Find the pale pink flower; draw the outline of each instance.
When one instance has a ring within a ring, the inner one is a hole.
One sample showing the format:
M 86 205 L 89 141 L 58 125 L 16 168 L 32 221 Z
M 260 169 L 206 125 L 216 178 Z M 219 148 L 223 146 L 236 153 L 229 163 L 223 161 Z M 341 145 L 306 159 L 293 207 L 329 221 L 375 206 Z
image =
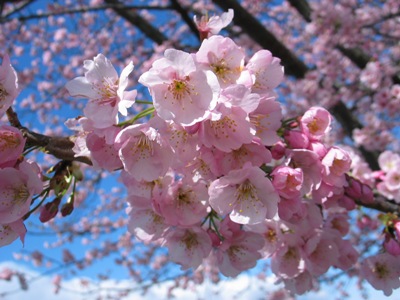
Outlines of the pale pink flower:
M 243 110 L 248 114 L 256 110 L 259 106 L 261 99 L 259 95 L 251 92 L 248 88 L 241 84 L 231 84 L 221 91 L 220 99 L 218 99 L 218 103 L 222 103 L 227 107 L 239 107 Z
M 281 126 L 282 113 L 280 104 L 272 98 L 261 98 L 259 106 L 253 111 L 249 114 L 250 122 L 254 127 L 256 131 L 255 135 L 259 137 L 264 145 L 271 146 L 280 141 L 280 139 L 277 133 L 278 130 Z
M 71 96 L 78 96 L 88 98 L 89 102 L 84 109 L 84 115 L 94 122 L 93 123 L 96 128 L 105 128 L 118 123 L 118 112 L 125 116 L 127 115 L 127 110 L 134 102 L 137 93 L 136 90 L 127 92 L 125 90 L 128 84 L 128 77 L 133 69 L 133 63 L 128 64 L 123 70 L 120 77 L 111 63 L 104 55 L 99 54 L 92 60 L 84 60 L 85 76 L 76 78 L 67 83 L 66 87 Z
M 144 242 L 154 242 L 160 240 L 164 232 L 168 227 L 163 217 L 156 213 L 151 207 L 151 203 L 148 199 L 137 196 L 133 196 L 134 200 L 130 199 L 129 203 L 135 202 L 148 203 L 147 207 L 143 206 L 143 207 L 132 206 L 127 209 L 127 213 L 129 214 L 128 231 L 134 235 L 140 240 Z
M 291 158 L 290 166 L 291 164 L 297 168 L 300 168 L 303 172 L 303 186 L 301 191 L 304 195 L 312 190 L 310 189 L 318 189 L 321 183 L 322 166 L 317 154 L 311 151 L 304 149 L 294 149 L 289 152 L 289 158 Z
M 164 57 L 154 62 L 150 70 L 141 75 L 139 82 L 148 87 L 157 113 L 161 118 L 167 121 L 171 120 L 181 125 L 188 126 L 192 125 L 205 119 L 211 109 L 215 107 L 220 88 L 217 77 L 210 71 L 202 71 L 196 64 L 192 55 L 185 52 L 173 49 L 167 49 L 164 54 Z
M 19 237 L 22 243 L 24 244 L 24 240 L 26 233 L 26 229 L 22 219 L 17 220 L 7 224 L 0 224 L 0 247 L 10 244 Z
M 287 130 L 284 135 L 285 140 L 287 143 L 289 148 L 296 149 L 307 149 L 310 143 L 308 136 L 302 132 L 298 130 Z
M 194 183 L 189 179 L 184 178 L 165 187 L 167 193 L 157 194 L 153 196 L 153 201 L 157 202 L 160 213 L 165 219 L 165 221 L 168 225 L 181 226 L 191 226 L 202 221 L 207 216 L 208 198 L 208 192 L 206 184 L 203 182 Z
M 359 257 L 359 253 L 357 251 L 353 246 L 351 241 L 347 240 L 339 239 L 337 241 L 337 246 L 340 250 L 339 253 L 339 257 L 334 265 L 334 266 L 339 268 L 343 270 L 347 270 L 354 266 L 354 265 L 357 261 Z
M 18 165 L 18 169 L 12 168 L 8 168 L 0 169 L 0 224 L 6 224 L 14 222 L 22 218 L 29 210 L 31 203 L 32 196 L 41 192 L 43 187 L 42 182 L 38 176 L 39 169 L 36 163 L 24 161 Z
M 218 36 L 213 36 L 204 40 L 195 56 L 196 61 L 205 69 L 213 72 L 217 77 L 221 86 L 225 87 L 230 84 L 234 84 L 239 77 L 244 66 L 244 61 L 245 53 L 240 47 L 236 45 L 234 41 L 229 38 Z
M 255 77 L 255 81 L 252 87 L 252 92 L 262 94 L 270 94 L 272 90 L 276 87 L 282 82 L 284 75 L 283 67 L 280 63 L 281 60 L 279 58 L 273 57 L 271 52 L 267 50 L 260 50 L 254 54 L 247 64 L 246 69 Z
M 311 139 L 317 140 L 321 139 L 324 135 L 330 131 L 330 126 L 332 118 L 329 112 L 325 109 L 321 107 L 312 107 L 306 111 L 300 120 L 300 125 L 303 132 Z
M 2 168 L 7 167 L 13 167 L 15 163 L 24 150 L 25 142 L 26 139 L 23 136 L 20 130 L 19 130 L 14 127 L 6 125 L 0 125 L 0 165 Z
M 389 191 L 396 191 L 400 189 L 400 171 L 399 169 L 395 169 L 388 172 L 385 177 L 384 182 Z
M 10 62 L 8 54 L 4 55 L 2 63 L 0 67 L 0 117 L 4 116 L 3 115 L 12 104 L 12 103 L 18 94 L 18 80 L 17 75 L 15 71 Z
M 230 152 L 224 152 L 217 149 L 213 151 L 216 157 L 219 168 L 222 174 L 226 174 L 230 171 L 234 169 L 239 169 L 243 167 L 248 161 L 254 166 L 260 166 L 267 163 L 271 162 L 272 156 L 268 149 L 256 138 L 254 138 L 252 143 L 244 144 L 239 148 Z
M 245 225 L 244 228 L 245 230 L 262 234 L 265 240 L 265 244 L 262 250 L 263 257 L 268 257 L 272 255 L 281 244 L 280 238 L 281 240 L 282 231 L 280 227 L 280 222 L 273 220 L 267 220 L 260 223 L 255 224 L 251 225 Z
M 327 272 L 330 267 L 336 263 L 340 255 L 340 251 L 336 244 L 335 240 L 338 236 L 335 231 L 326 230 L 324 231 L 316 230 L 314 234 L 307 240 L 303 248 L 305 256 L 304 259 L 306 268 L 311 274 L 315 276 L 319 276 Z
M 206 231 L 199 227 L 191 227 L 190 229 L 180 228 L 169 229 L 164 236 L 165 239 L 163 243 L 169 250 L 169 255 L 172 261 L 179 263 L 182 267 L 182 269 L 186 269 L 191 268 L 196 269 L 211 252 L 212 247 L 210 238 Z
M 295 198 L 301 195 L 300 191 L 302 186 L 303 180 L 303 171 L 299 168 L 294 169 L 290 167 L 286 166 L 277 166 L 270 175 L 273 177 L 272 183 L 275 188 L 280 196 L 287 198 Z
M 86 145 L 90 153 L 90 157 L 93 163 L 93 167 L 101 168 L 105 169 L 109 171 L 114 171 L 122 167 L 122 163 L 119 156 L 118 151 L 114 146 L 114 140 L 121 129 L 113 126 L 106 129 L 110 132 L 99 135 L 94 132 L 88 134 L 86 138 Z M 105 135 L 105 134 L 113 136 L 115 138 L 111 138 Z
M 301 255 L 301 250 L 300 245 L 296 244 L 296 238 L 291 234 L 287 234 L 283 236 L 286 242 L 290 238 L 294 239 L 287 243 L 282 244 L 275 252 L 271 260 L 271 268 L 273 272 L 281 277 L 286 278 L 293 278 L 297 276 L 304 270 L 303 261 Z
M 229 218 L 225 218 L 221 225 L 219 230 L 224 239 L 217 248 L 215 254 L 217 258 L 217 261 L 220 272 L 226 276 L 234 277 L 241 273 L 242 271 L 247 270 L 255 266 L 257 262 L 261 257 L 260 251 L 263 247 L 265 242 L 263 237 L 261 234 L 242 230 L 238 224 L 233 223 Z
M 225 12 L 220 15 L 222 16 L 213 16 L 209 18 L 207 17 L 209 16 L 202 16 L 199 21 L 195 15 L 194 18 L 194 22 L 195 22 L 200 33 L 201 40 L 202 39 L 206 38 L 211 35 L 215 35 L 219 33 L 221 29 L 225 27 L 232 21 L 234 14 L 234 13 L 233 9 L 228 9 L 228 12 Z
M 400 286 L 400 261 L 398 257 L 391 255 L 387 253 L 382 253 L 366 258 L 361 264 L 361 274 L 375 289 L 382 290 L 386 296 L 390 296 L 394 289 L 398 289 Z
M 244 144 L 252 143 L 253 137 L 250 123 L 248 119 L 245 111 L 237 107 L 228 108 L 221 104 L 218 108 L 218 114 L 216 111 L 211 118 L 206 120 L 200 124 L 200 128 L 198 133 L 200 141 L 206 146 L 210 148 L 214 146 L 220 150 L 225 152 L 229 152 L 233 150 L 238 149 Z
M 147 181 L 152 181 L 161 176 L 165 175 L 171 163 L 173 154 L 172 150 L 168 143 L 163 139 L 155 128 L 153 128 L 150 123 L 142 124 L 132 125 L 125 128 L 118 134 L 115 141 L 118 145 L 119 149 L 119 155 L 125 170 L 129 173 L 138 181 L 144 180 Z
M 273 218 L 277 211 L 277 206 L 279 198 L 271 183 L 262 170 L 257 167 L 254 167 L 247 163 L 242 169 L 232 170 L 229 174 L 218 179 L 212 182 L 209 188 L 209 193 L 210 197 L 209 201 L 212 208 L 222 215 L 230 214 L 230 219 L 234 222 L 241 224 L 255 224 L 264 221 L 266 217 L 269 219 Z
M 350 170 L 351 163 L 351 159 L 348 153 L 340 148 L 336 147 L 331 147 L 325 156 L 322 160 L 323 170 L 323 176 L 324 174 L 323 180 L 328 183 L 335 186 L 347 186 L 346 182 L 345 173 Z
M 286 289 L 287 289 L 292 293 L 296 294 L 297 295 L 302 295 L 307 292 L 313 289 L 314 287 L 314 279 L 313 277 L 308 270 L 303 270 L 302 272 L 293 278 L 284 278 L 283 281 Z

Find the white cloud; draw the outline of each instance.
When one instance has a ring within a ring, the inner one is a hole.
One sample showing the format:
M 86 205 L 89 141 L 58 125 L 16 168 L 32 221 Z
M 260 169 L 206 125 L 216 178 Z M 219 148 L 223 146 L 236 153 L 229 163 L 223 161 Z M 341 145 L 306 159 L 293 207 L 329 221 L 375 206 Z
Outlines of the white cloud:
M 25 291 L 21 291 L 18 279 L 14 277 L 10 283 L 0 279 L 0 294 L 6 293 L 5 297 L 0 299 L 11 300 L 33 299 L 36 300 L 81 300 L 79 299 L 91 300 L 98 299 L 99 295 L 106 296 L 106 290 L 113 295 L 117 295 L 114 291 L 126 288 L 131 289 L 135 287 L 135 283 L 130 280 L 123 280 L 119 281 L 111 280 L 106 280 L 97 284 L 93 282 L 86 287 L 81 284 L 81 280 L 86 278 L 75 277 L 73 279 L 61 281 L 62 289 L 59 294 L 55 295 L 52 275 L 45 275 L 41 276 L 38 272 L 16 263 L 12 262 L 0 263 L 0 272 L 6 267 L 27 274 L 28 278 L 36 278 L 33 283 L 29 284 L 29 289 Z M 273 276 L 260 280 L 253 276 L 241 275 L 234 279 L 222 281 L 216 285 L 207 281 L 193 288 L 184 289 L 174 289 L 173 292 L 174 299 L 196 300 L 201 299 L 207 300 L 262 299 L 267 299 L 266 294 L 276 290 L 280 287 L 274 284 L 274 280 Z M 156 284 L 150 287 L 146 294 L 142 295 L 139 285 L 136 290 L 127 297 L 120 299 L 129 300 L 156 300 L 168 299 L 168 290 L 174 285 L 174 281 L 168 281 L 161 284 Z M 300 300 L 335 300 L 341 298 L 339 293 L 332 287 L 327 286 L 317 292 L 309 293 L 298 298 Z M 363 300 L 357 288 L 355 282 L 349 282 L 347 293 L 351 296 L 347 299 L 356 300 Z M 371 299 L 400 300 L 399 296 L 383 297 L 382 292 L 369 289 Z M 97 293 L 100 289 L 101 294 Z

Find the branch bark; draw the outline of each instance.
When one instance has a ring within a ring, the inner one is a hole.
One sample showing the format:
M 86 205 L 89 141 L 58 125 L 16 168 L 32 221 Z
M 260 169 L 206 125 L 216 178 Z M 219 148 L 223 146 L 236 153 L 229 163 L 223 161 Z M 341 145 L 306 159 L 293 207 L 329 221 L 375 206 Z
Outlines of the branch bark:
M 6 113 L 11 126 L 18 128 L 26 139 L 26 147 L 30 148 L 36 146 L 43 148 L 45 153 L 47 153 L 59 159 L 69 161 L 76 161 L 84 163 L 92 166 L 91 160 L 87 157 L 82 156 L 76 157 L 74 152 L 72 149 L 74 145 L 73 137 L 52 137 L 37 133 L 30 130 L 22 125 L 19 120 L 17 115 L 10 106 Z
M 133 9 L 128 10 L 117 0 L 107 0 L 104 2 L 111 4 L 118 5 L 113 7 L 114 11 L 123 18 L 125 19 L 140 30 L 147 36 L 159 45 L 168 40 L 160 31 L 137 13 Z M 123 6 L 119 7 L 119 5 L 120 4 Z

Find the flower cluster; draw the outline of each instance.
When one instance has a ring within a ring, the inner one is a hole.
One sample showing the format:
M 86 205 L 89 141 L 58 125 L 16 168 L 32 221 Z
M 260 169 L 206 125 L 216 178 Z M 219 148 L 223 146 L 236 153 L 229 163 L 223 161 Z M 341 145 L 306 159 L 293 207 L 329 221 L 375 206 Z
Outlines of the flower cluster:
M 31 204 L 32 196 L 41 192 L 43 187 L 40 177 L 40 171 L 38 165 L 35 163 L 24 159 L 22 155 L 25 144 L 25 139 L 20 131 L 14 127 L 0 124 L 0 247 L 9 244 L 19 237 L 23 243 L 26 232 L 26 229 L 23 223 L 25 215 L 29 212 Z M 8 56 L 4 56 L 0 70 L 0 119 L 11 105 L 18 93 L 18 86 L 17 75 L 11 64 Z
M 356 262 L 358 254 L 349 241 L 343 238 L 348 233 L 347 211 L 354 208 L 347 193 L 351 158 L 342 148 L 325 145 L 322 138 L 330 131 L 331 117 L 328 111 L 320 107 L 311 107 L 301 118 L 282 121 L 281 107 L 273 90 L 282 80 L 284 75 L 280 60 L 266 50 L 260 50 L 245 63 L 245 51 L 231 39 L 216 35 L 205 38 L 196 54 L 173 49 L 166 50 L 163 57 L 155 61 L 150 69 L 139 77 L 139 82 L 148 88 L 154 105 L 154 115 L 145 123 L 118 123 L 117 112 L 126 113 L 126 108 L 133 103 L 135 92 L 125 92 L 127 76 L 134 66 L 129 65 L 118 80 L 115 70 L 106 58 L 100 54 L 91 61 L 85 61 L 86 77 L 79 77 L 66 84 L 70 94 L 84 96 L 90 99 L 83 118 L 68 122 L 69 126 L 79 130 L 76 148 L 77 155 L 89 154 L 96 166 L 109 170 L 122 169 L 121 178 L 128 191 L 129 231 L 141 240 L 166 246 L 170 251 L 170 258 L 184 268 L 197 268 L 206 260 L 213 260 L 223 275 L 234 276 L 252 267 L 262 258 L 271 257 L 273 271 L 293 292 L 302 293 L 313 288 L 313 278 L 324 274 L 331 266 L 346 270 Z

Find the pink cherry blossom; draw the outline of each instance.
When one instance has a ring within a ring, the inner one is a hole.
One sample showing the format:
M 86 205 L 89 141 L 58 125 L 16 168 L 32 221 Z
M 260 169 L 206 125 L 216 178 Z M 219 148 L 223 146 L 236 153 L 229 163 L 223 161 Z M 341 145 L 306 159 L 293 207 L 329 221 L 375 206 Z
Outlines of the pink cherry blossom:
M 327 272 L 330 267 L 336 263 L 339 257 L 340 252 L 335 240 L 338 236 L 336 231 L 332 231 L 328 230 L 322 231 L 316 230 L 314 234 L 308 239 L 304 246 L 305 258 L 305 262 L 306 268 L 311 274 L 315 276 L 319 276 Z
M 268 146 L 273 145 L 279 141 L 280 139 L 277 133 L 278 130 L 281 126 L 282 113 L 280 104 L 272 98 L 267 98 L 261 97 L 259 106 L 249 114 L 250 122 L 254 127 L 256 131 L 255 135 L 259 137 L 264 145 Z
M 314 287 L 314 279 L 313 277 L 308 270 L 305 270 L 293 278 L 284 278 L 283 281 L 285 285 L 285 288 L 289 290 L 291 292 L 298 295 L 302 295 L 307 292 L 313 289 Z
M 200 124 L 199 135 L 200 140 L 206 147 L 215 147 L 222 151 L 227 152 L 240 148 L 244 144 L 251 143 L 253 136 L 250 123 L 245 112 L 240 108 L 236 107 L 228 108 L 221 104 L 218 108 L 219 112 L 214 114 L 212 118 L 206 120 Z
M 90 156 L 93 163 L 94 167 L 101 168 L 105 169 L 109 171 L 113 171 L 122 168 L 122 163 L 118 154 L 118 150 L 114 146 L 114 140 L 120 130 L 118 127 L 109 127 L 108 130 L 110 132 L 99 135 L 94 132 L 88 134 L 86 138 L 86 146 L 90 152 Z
M 230 219 L 234 222 L 241 224 L 255 224 L 261 222 L 266 218 L 270 219 L 273 218 L 277 211 L 277 205 L 279 197 L 268 178 L 265 177 L 265 173 L 257 167 L 247 164 L 241 169 L 233 170 L 228 174 L 212 182 L 209 188 L 209 193 L 210 197 L 209 201 L 212 208 L 222 215 L 230 214 Z
M 206 231 L 199 227 L 193 227 L 189 228 L 171 228 L 165 235 L 165 240 L 163 244 L 169 249 L 169 255 L 172 261 L 179 263 L 183 269 L 191 268 L 196 269 L 210 253 L 212 248 L 211 245 L 211 240 Z
M 147 243 L 152 242 L 161 241 L 162 235 L 169 226 L 165 222 L 164 218 L 155 212 L 151 207 L 151 203 L 148 199 L 137 196 L 130 196 L 136 200 L 128 200 L 130 203 L 135 202 L 141 202 L 143 203 L 148 202 L 147 207 L 143 206 L 143 207 L 132 206 L 127 209 L 127 213 L 129 214 L 128 231 L 138 238 L 140 240 Z
M 116 143 L 119 144 L 119 155 L 125 170 L 133 176 L 138 181 L 144 180 L 147 181 L 152 181 L 165 174 L 169 168 L 172 158 L 173 153 L 171 148 L 165 140 L 160 135 L 155 128 L 151 127 L 149 123 L 144 124 L 132 125 L 123 129 L 116 137 Z
M 192 55 L 185 52 L 173 49 L 167 49 L 164 54 L 164 57 L 154 62 L 151 69 L 140 76 L 139 82 L 148 87 L 153 99 L 154 106 L 159 116 L 166 121 L 172 120 L 177 123 L 182 125 L 189 126 L 203 120 L 207 117 L 209 111 L 215 107 L 220 88 L 216 76 L 210 71 L 202 71 L 196 64 Z
M 24 161 L 19 164 L 18 169 L 12 168 L 8 168 L 0 169 L 0 224 L 8 224 L 16 221 L 24 216 L 29 210 L 31 203 L 32 196 L 41 192 L 43 187 L 43 185 L 38 175 L 38 166 L 34 163 Z
M 329 112 L 325 109 L 321 107 L 312 107 L 307 110 L 301 118 L 300 123 L 302 131 L 311 139 L 319 140 L 327 133 L 330 131 L 330 126 L 332 117 Z
M 243 167 L 248 161 L 254 166 L 260 166 L 267 163 L 271 162 L 272 156 L 268 149 L 263 145 L 262 145 L 260 139 L 254 138 L 252 143 L 247 144 L 243 144 L 239 149 L 233 150 L 230 152 L 224 152 L 217 149 L 213 151 L 216 157 L 219 168 L 222 174 L 226 174 L 230 171 L 234 169 L 239 169 Z
M 243 230 L 228 218 L 226 218 L 221 224 L 219 231 L 223 235 L 224 239 L 218 247 L 215 252 L 219 269 L 223 275 L 232 277 L 236 276 L 241 272 L 255 266 L 257 261 L 261 256 L 260 251 L 263 247 L 265 242 L 263 236 L 258 233 L 245 231 Z
M 167 191 L 165 194 L 158 193 L 153 197 L 153 201 L 157 202 L 159 208 L 160 214 L 164 217 L 167 224 L 177 226 L 190 226 L 200 222 L 207 216 L 208 198 L 208 192 L 207 187 L 204 182 L 199 182 L 195 183 L 185 178 L 185 179 L 177 181 L 166 187 Z
M 300 274 L 304 269 L 304 265 L 303 261 L 301 257 L 301 250 L 300 245 L 296 244 L 296 238 L 291 233 L 290 236 L 288 234 L 283 236 L 283 239 L 280 240 L 289 242 L 284 243 L 277 249 L 272 257 L 271 262 L 271 268 L 273 272 L 283 278 L 292 278 Z M 294 239 L 291 241 L 287 240 L 290 238 Z
M 361 264 L 361 274 L 375 289 L 382 290 L 386 296 L 390 296 L 394 289 L 400 288 L 400 262 L 398 257 L 391 255 L 387 253 L 382 253 L 366 258 Z
M 99 54 L 92 60 L 84 60 L 85 76 L 76 78 L 67 83 L 66 87 L 71 96 L 78 96 L 88 98 L 89 102 L 84 109 L 85 116 L 92 120 L 95 127 L 100 128 L 104 128 L 118 123 L 118 112 L 125 116 L 127 115 L 127 110 L 134 102 L 137 92 L 135 91 L 126 92 L 125 90 L 128 84 L 128 77 L 134 68 L 132 62 L 126 66 L 119 77 L 115 69 L 109 60 L 103 54 Z
M 350 170 L 351 163 L 351 159 L 348 153 L 341 149 L 337 147 L 331 147 L 328 152 L 322 160 L 324 179 L 329 184 L 337 186 L 345 186 L 346 182 L 345 173 Z
M 20 155 L 22 154 L 25 144 L 25 139 L 22 134 L 20 130 L 19 130 L 14 127 L 6 125 L 0 125 L 0 166 L 4 168 L 8 166 L 12 167 L 15 163 Z
M 0 224 L 0 247 L 3 246 L 7 245 L 11 243 L 19 237 L 22 243 L 24 244 L 24 240 L 26 233 L 26 229 L 22 219 L 17 220 L 7 224 Z
M 12 103 L 17 96 L 19 92 L 18 91 L 18 80 L 17 75 L 15 71 L 10 62 L 9 56 L 7 54 L 3 56 L 3 60 L 0 69 L 0 116 L 1 118 L 6 111 L 12 104 Z
M 244 66 L 244 51 L 236 45 L 234 41 L 229 38 L 225 38 L 221 36 L 213 36 L 204 40 L 195 56 L 197 61 L 204 69 L 212 71 L 217 77 L 221 86 L 225 87 L 236 82 L 239 77 Z
M 282 65 L 280 64 L 281 60 L 279 58 L 273 57 L 271 52 L 267 50 L 260 50 L 254 54 L 247 64 L 246 68 L 251 74 L 255 76 L 255 81 L 252 87 L 252 92 L 266 95 L 270 94 L 272 90 L 276 87 L 282 82 L 284 74 Z
M 399 170 L 400 166 L 400 157 L 398 154 L 391 151 L 384 151 L 379 155 L 378 162 L 381 169 L 383 171 L 387 173 L 393 170 Z
M 228 12 L 225 12 L 220 15 L 222 16 L 213 16 L 209 18 L 207 17 L 209 16 L 202 16 L 199 21 L 196 15 L 194 17 L 194 22 L 195 22 L 200 33 L 201 39 L 203 39 L 209 37 L 210 35 L 214 35 L 218 34 L 220 30 L 228 25 L 232 21 L 234 14 L 234 13 L 233 9 L 229 9 Z
M 271 174 L 273 178 L 272 183 L 275 188 L 280 196 L 287 198 L 295 198 L 301 196 L 300 191 L 302 186 L 303 180 L 303 171 L 299 168 L 294 169 L 290 167 L 286 166 L 279 166 L 275 168 Z

